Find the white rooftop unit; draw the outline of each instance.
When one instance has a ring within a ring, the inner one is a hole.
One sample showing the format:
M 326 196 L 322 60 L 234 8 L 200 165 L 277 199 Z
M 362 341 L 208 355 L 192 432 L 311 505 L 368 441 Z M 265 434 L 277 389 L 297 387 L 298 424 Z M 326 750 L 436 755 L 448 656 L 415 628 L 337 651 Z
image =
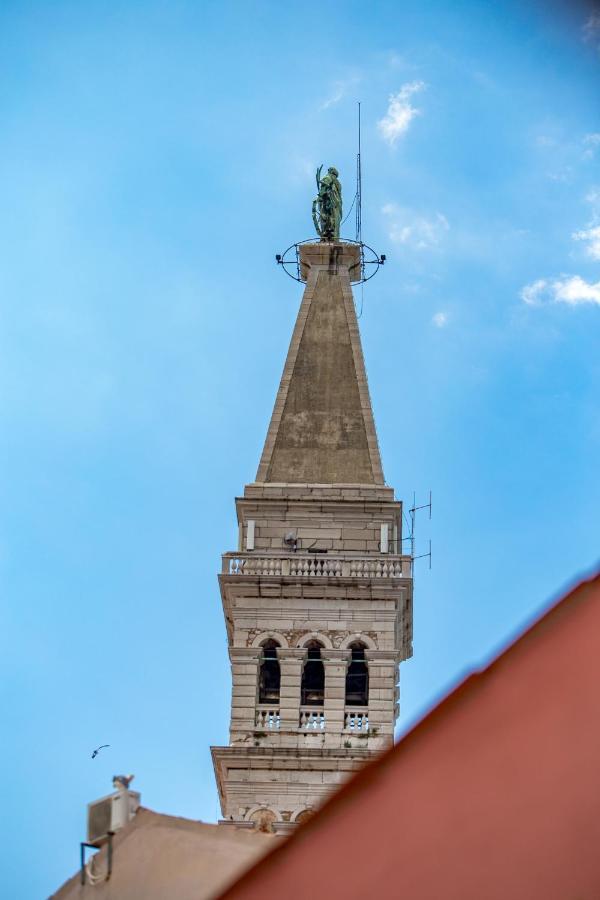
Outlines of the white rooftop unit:
M 99 846 L 107 840 L 109 832 L 116 832 L 126 825 L 134 816 L 140 804 L 141 793 L 129 790 L 119 790 L 114 793 L 88 804 L 87 827 L 87 837 L 88 843 Z

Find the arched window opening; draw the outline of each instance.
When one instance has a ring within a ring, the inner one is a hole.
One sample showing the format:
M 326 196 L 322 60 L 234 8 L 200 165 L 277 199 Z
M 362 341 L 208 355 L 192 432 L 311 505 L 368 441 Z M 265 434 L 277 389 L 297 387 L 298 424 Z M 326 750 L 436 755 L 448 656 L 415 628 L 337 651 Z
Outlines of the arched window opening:
M 351 661 L 348 668 L 346 678 L 345 700 L 346 706 L 368 706 L 368 669 L 365 657 L 365 646 L 361 643 L 357 642 L 350 645 L 351 653 Z
M 310 819 L 314 814 L 314 810 L 311 808 L 307 808 L 298 814 L 295 819 L 296 824 L 302 824 Z
M 276 641 L 269 639 L 262 644 L 261 662 L 259 674 L 259 695 L 258 702 L 261 704 L 279 704 L 280 692 L 280 667 L 276 652 L 279 645 Z
M 278 819 L 276 815 L 271 809 L 258 809 L 249 817 L 249 821 L 253 822 L 256 830 L 262 832 L 269 833 L 273 833 L 275 830 L 273 823 Z
M 325 679 L 323 663 L 321 659 L 321 653 L 322 645 L 317 641 L 313 640 L 306 645 L 308 652 L 302 675 L 301 690 L 301 704 L 304 706 L 324 706 L 324 685 Z

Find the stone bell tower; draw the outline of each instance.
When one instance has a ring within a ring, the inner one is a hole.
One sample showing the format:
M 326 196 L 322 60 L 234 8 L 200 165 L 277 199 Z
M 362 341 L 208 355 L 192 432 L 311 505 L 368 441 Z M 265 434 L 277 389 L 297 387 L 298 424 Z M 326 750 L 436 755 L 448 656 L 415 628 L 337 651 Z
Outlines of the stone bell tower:
M 256 478 L 236 501 L 239 535 L 238 551 L 224 554 L 220 583 L 233 677 L 230 745 L 211 748 L 224 820 L 249 827 L 285 832 L 308 816 L 350 774 L 391 744 L 397 715 L 399 663 L 412 655 L 412 558 L 402 553 L 402 505 L 384 481 L 351 287 L 361 276 L 360 244 L 322 241 L 299 245 L 299 269 L 305 288 Z

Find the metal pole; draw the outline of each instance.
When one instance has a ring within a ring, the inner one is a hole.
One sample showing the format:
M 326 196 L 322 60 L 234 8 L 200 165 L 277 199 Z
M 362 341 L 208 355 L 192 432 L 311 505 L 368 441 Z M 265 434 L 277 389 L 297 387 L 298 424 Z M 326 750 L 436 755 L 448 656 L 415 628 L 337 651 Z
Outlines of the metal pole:
M 356 226 L 356 240 L 362 244 L 362 179 L 361 156 L 361 103 L 358 101 L 358 143 L 357 166 L 357 187 Z

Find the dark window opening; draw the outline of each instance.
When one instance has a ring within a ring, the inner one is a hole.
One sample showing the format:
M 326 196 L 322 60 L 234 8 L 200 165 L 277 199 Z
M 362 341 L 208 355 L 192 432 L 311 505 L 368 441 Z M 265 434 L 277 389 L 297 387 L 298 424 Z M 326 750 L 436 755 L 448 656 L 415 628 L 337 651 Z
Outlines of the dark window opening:
M 308 652 L 302 675 L 301 690 L 301 704 L 304 706 L 324 706 L 324 682 L 325 680 L 323 663 L 321 659 L 321 644 L 316 641 L 310 641 L 307 646 Z
M 347 706 L 368 706 L 368 670 L 367 663 L 365 659 L 365 646 L 359 643 L 355 643 L 350 646 L 352 657 L 347 671 L 346 680 L 346 687 L 345 691 L 346 697 L 345 702 Z
M 280 666 L 277 657 L 276 649 L 279 645 L 273 640 L 266 640 L 262 646 L 261 661 L 259 676 L 259 698 L 258 702 L 261 704 L 279 704 L 280 692 Z

